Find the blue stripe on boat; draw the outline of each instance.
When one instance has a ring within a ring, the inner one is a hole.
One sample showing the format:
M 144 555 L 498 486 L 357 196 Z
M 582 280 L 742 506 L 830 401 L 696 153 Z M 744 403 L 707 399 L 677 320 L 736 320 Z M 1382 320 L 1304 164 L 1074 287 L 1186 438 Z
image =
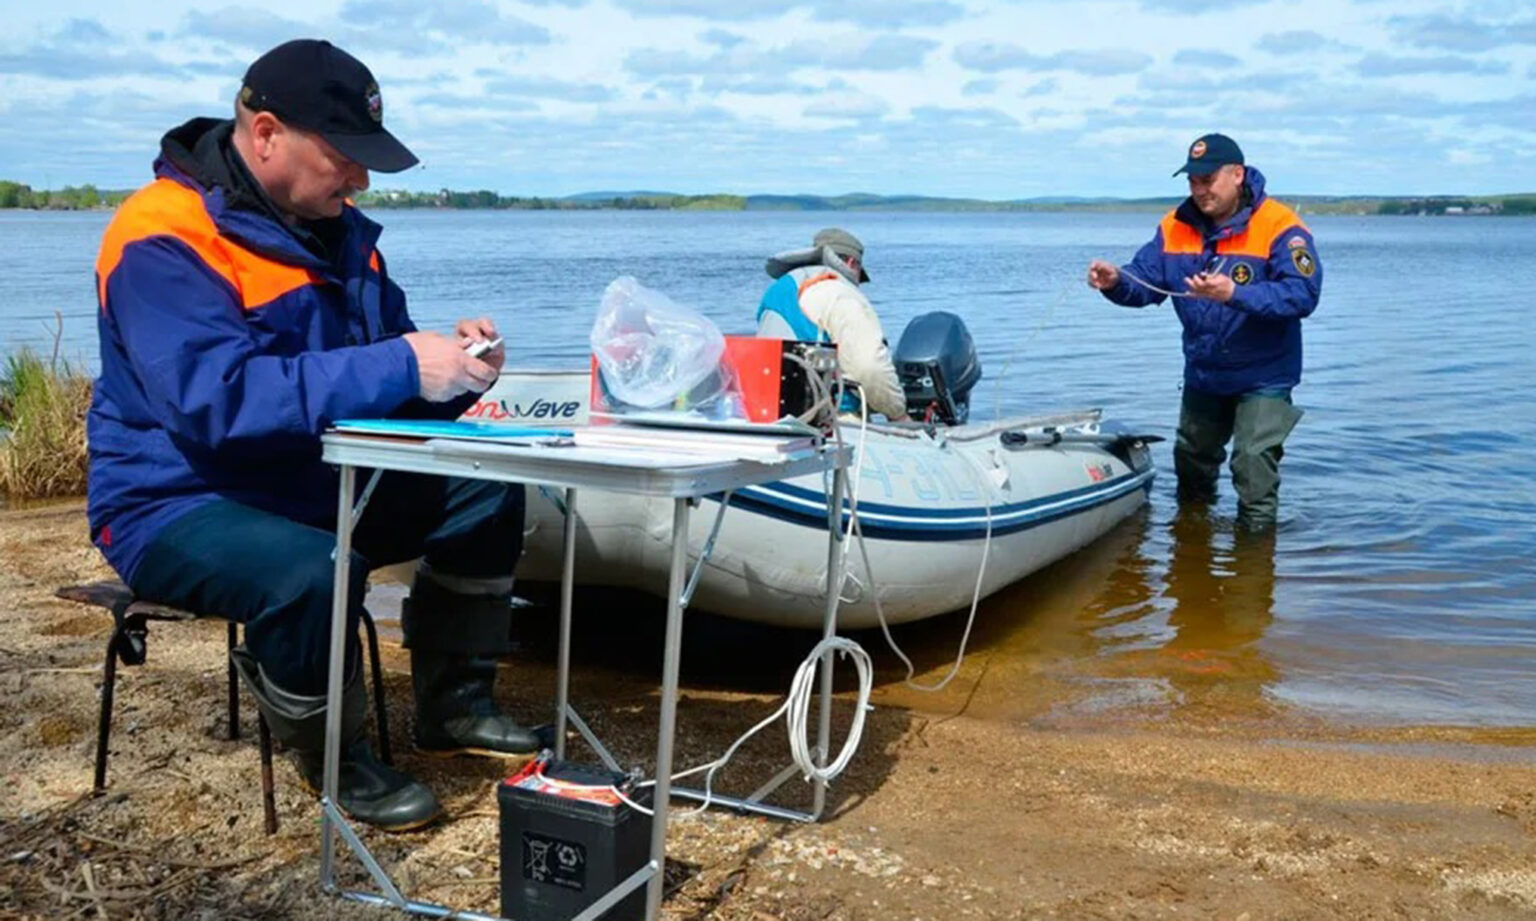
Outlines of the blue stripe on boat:
M 988 509 L 983 506 L 959 508 L 923 508 L 860 501 L 860 528 L 868 538 L 904 541 L 956 541 L 982 539 L 987 535 Z M 1140 489 L 1149 489 L 1156 470 L 1148 469 L 1078 489 L 1016 503 L 998 505 L 991 508 L 991 532 L 994 537 L 1014 533 L 1091 510 Z M 824 531 L 827 527 L 826 494 L 784 482 L 744 488 L 732 495 L 731 504 L 779 520 Z M 849 515 L 845 504 L 842 520 L 845 526 Z

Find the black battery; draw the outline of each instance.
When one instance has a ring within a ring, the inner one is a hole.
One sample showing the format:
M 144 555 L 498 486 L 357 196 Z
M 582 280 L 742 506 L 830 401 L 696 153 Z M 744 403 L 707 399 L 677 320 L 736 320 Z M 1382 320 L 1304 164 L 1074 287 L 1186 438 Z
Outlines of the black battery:
M 539 757 L 499 785 L 501 916 L 522 921 L 564 921 L 575 916 L 648 862 L 652 817 L 629 806 L 611 789 L 618 786 L 631 801 L 650 808 L 652 788 L 628 789 L 629 777 L 605 769 Z M 639 921 L 644 915 L 646 886 L 641 886 L 599 917 L 604 921 Z

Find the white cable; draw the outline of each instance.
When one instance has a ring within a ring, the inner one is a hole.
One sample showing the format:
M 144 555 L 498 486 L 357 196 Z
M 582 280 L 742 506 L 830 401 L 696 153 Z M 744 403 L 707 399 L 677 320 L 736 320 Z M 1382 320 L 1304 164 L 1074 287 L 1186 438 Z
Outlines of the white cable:
M 1123 267 L 1119 269 L 1119 273 L 1145 288 L 1152 291 L 1166 296 L 1179 297 L 1187 297 L 1194 296 L 1187 292 L 1175 292 L 1167 290 L 1151 284 Z
M 873 676 L 872 662 L 867 652 L 853 640 L 835 636 L 823 640 L 815 646 L 796 671 L 790 690 L 783 704 L 741 736 L 716 760 L 671 775 L 674 781 L 705 771 L 704 797 L 700 805 L 680 815 L 685 817 L 699 814 L 708 808 L 712 800 L 712 783 L 715 773 L 729 761 L 743 743 L 784 715 L 792 760 L 806 781 L 819 780 L 828 784 L 845 769 L 859 745 L 869 705 Z M 838 757 L 824 768 L 816 765 L 815 750 L 809 738 L 808 716 L 818 668 L 823 655 L 834 653 L 852 658 L 859 677 L 859 690 L 853 721 Z M 647 815 L 653 815 L 655 811 L 632 800 L 616 787 L 598 788 L 611 790 L 631 807 Z M 640 782 L 639 787 L 654 787 L 655 780 Z
M 985 473 L 976 461 L 963 451 L 955 452 L 971 463 L 978 476 L 978 484 L 985 502 L 986 530 L 982 556 L 966 626 L 959 646 L 954 664 L 947 675 L 935 684 L 921 684 L 914 681 L 915 667 L 911 660 L 900 648 L 891 633 L 880 602 L 880 593 L 871 565 L 863 533 L 855 515 L 852 523 L 864 563 L 879 623 L 886 642 L 906 666 L 905 685 L 915 690 L 930 692 L 942 690 L 959 672 L 974 624 L 988 562 L 993 528 L 992 505 Z
M 784 357 L 799 365 L 805 370 L 807 379 L 816 399 L 809 408 L 797 417 L 802 422 L 810 423 L 825 404 L 832 416 L 836 415 L 836 404 L 832 403 L 832 392 L 820 375 L 813 368 L 809 362 L 791 352 L 783 352 Z
M 818 643 L 798 668 L 785 701 L 780 707 L 737 738 L 718 759 L 671 775 L 674 781 L 705 771 L 704 796 L 699 806 L 679 815 L 685 817 L 699 815 L 711 805 L 713 777 L 746 741 L 784 715 L 792 760 L 806 781 L 818 779 L 827 784 L 844 770 L 856 751 L 861 740 L 873 679 L 872 662 L 867 652 L 854 640 L 833 636 Z M 817 766 L 809 736 L 808 717 L 816 670 L 822 656 L 834 653 L 852 658 L 859 677 L 859 689 L 853 721 L 838 757 L 824 768 Z M 868 429 L 867 404 L 860 398 L 861 437 L 853 465 L 853 484 L 850 490 L 850 517 L 847 533 L 842 530 L 839 510 L 832 509 L 831 488 L 824 475 L 824 490 L 829 511 L 831 536 L 846 543 L 856 524 L 859 478 L 858 473 Z M 841 381 L 834 393 L 805 360 L 785 352 L 788 358 L 805 368 L 818 397 L 812 409 L 818 409 L 824 400 L 832 412 L 834 436 L 840 450 L 844 447 L 842 427 L 837 421 L 836 408 L 842 402 Z M 632 808 L 647 815 L 654 815 L 654 810 L 637 803 L 616 787 L 611 791 Z M 835 586 L 835 596 L 840 596 L 848 571 L 846 565 Z M 641 782 L 640 787 L 654 786 L 655 780 Z
M 848 525 L 840 539 L 846 544 L 852 532 L 858 511 L 859 493 L 862 480 L 861 471 L 866 447 L 869 421 L 867 404 L 862 398 L 859 402 L 860 414 L 860 430 L 858 444 L 851 468 L 851 476 L 852 482 L 849 488 L 849 504 L 850 512 Z M 844 571 L 838 586 L 838 594 L 841 595 L 842 582 L 846 580 L 851 564 L 847 560 L 845 551 L 844 558 Z M 839 425 L 839 442 L 841 447 L 841 426 Z M 840 514 L 834 521 L 840 520 Z
M 727 763 L 741 744 L 787 712 L 787 727 L 792 758 L 806 780 L 817 778 L 827 782 L 841 772 L 856 751 L 861 735 L 873 679 L 872 664 L 867 652 L 854 641 L 841 637 L 831 637 L 818 644 L 797 671 L 784 705 L 742 735 L 716 760 L 673 775 L 673 781 L 705 770 L 705 794 L 701 804 L 683 815 L 698 815 L 711 805 L 713 775 Z M 808 711 L 815 665 L 823 653 L 835 650 L 852 657 L 860 678 L 860 688 L 853 725 L 838 758 L 825 769 L 817 768 L 811 755 L 805 722 Z M 846 543 L 856 524 L 861 465 L 868 429 L 868 404 L 861 397 L 859 404 L 861 423 L 859 444 L 851 465 L 853 483 L 849 490 L 850 517 L 847 531 L 843 531 L 840 519 L 840 509 L 832 509 L 831 485 L 826 474 L 822 478 L 829 515 L 829 528 L 833 538 Z M 840 451 L 845 447 L 842 429 L 835 410 L 842 402 L 842 381 L 838 382 L 835 393 L 800 357 L 785 353 L 788 357 L 805 367 L 808 377 L 816 381 L 832 409 L 834 436 Z M 838 603 L 849 571 L 846 564 L 833 589 Z
M 1031 332 L 1013 346 L 999 374 L 993 384 L 994 400 L 994 422 L 1000 419 L 1000 406 L 1003 389 L 1002 384 L 1014 360 L 1023 347 L 1039 334 L 1051 320 L 1058 307 L 1062 304 L 1073 289 L 1074 284 L 1063 285 L 1056 298 L 1050 304 L 1044 316 Z
M 1132 281 L 1154 292 L 1172 297 L 1198 298 L 1203 296 L 1189 291 L 1181 292 L 1170 291 L 1153 285 L 1125 268 L 1121 267 L 1117 270 Z M 1227 260 L 1224 256 L 1212 266 L 1198 274 L 1205 275 L 1220 275 L 1226 264 Z

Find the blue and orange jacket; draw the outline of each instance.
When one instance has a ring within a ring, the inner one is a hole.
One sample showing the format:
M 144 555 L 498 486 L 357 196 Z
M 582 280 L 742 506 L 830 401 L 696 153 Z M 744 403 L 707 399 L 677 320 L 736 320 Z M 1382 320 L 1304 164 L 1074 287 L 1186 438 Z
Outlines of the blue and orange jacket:
M 1123 270 L 1118 285 L 1101 293 L 1113 302 L 1136 308 L 1163 301 L 1165 295 L 1151 291 L 1127 277 L 1127 272 L 1168 291 L 1185 290 L 1184 278 L 1205 270 L 1218 270 L 1234 279 L 1235 293 L 1228 303 L 1193 297 L 1174 297 L 1174 305 L 1182 324 L 1186 387 L 1223 396 L 1291 388 L 1299 384 L 1302 367 L 1301 319 L 1310 315 L 1318 305 L 1323 273 L 1311 233 L 1292 209 L 1266 196 L 1262 173 L 1250 166 L 1246 168 L 1244 204 L 1232 218 L 1214 228 L 1189 198 L 1163 218 L 1155 235 Z
M 463 410 L 462 401 L 432 406 L 417 398 L 419 378 L 413 351 L 401 335 L 414 330 L 402 291 L 390 279 L 375 246 L 381 228 L 349 205 L 340 218 L 313 225 L 314 231 L 287 226 L 228 145 L 231 122 L 197 118 L 165 136 L 154 181 L 123 202 L 105 232 L 96 266 L 101 365 L 87 422 L 90 460 L 88 512 L 93 540 L 119 574 L 129 581 L 147 546 L 165 525 L 200 504 L 221 497 L 325 527 L 335 520 L 337 476 L 320 458 L 319 436 L 335 419 L 392 415 L 453 417 Z

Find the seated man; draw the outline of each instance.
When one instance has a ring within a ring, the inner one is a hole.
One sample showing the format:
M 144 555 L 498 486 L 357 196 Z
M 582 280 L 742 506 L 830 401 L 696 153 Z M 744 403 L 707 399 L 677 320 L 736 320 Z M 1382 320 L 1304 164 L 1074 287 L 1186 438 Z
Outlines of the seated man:
M 870 280 L 862 262 L 863 246 L 857 238 L 842 229 L 828 228 L 816 233 L 811 249 L 778 254 L 767 261 L 766 271 L 775 281 L 764 294 L 757 311 L 758 336 L 836 343 L 842 375 L 859 383 L 868 408 L 896 422 L 907 419 L 905 397 L 893 365 L 878 316 L 857 285 Z
M 379 88 L 365 65 L 325 41 L 301 40 L 279 45 L 247 70 L 232 119 L 196 118 L 164 135 L 152 182 L 124 202 L 106 231 L 97 264 L 101 369 L 89 415 L 89 514 L 93 541 L 138 596 L 245 624 L 235 662 L 277 738 L 297 754 L 301 775 L 314 788 L 321 786 L 334 569 L 338 474 L 320 461 L 320 433 L 345 417 L 454 418 L 497 379 L 505 355 L 500 346 L 477 360 L 463 346 L 497 334 L 490 319 L 461 320 L 455 338 L 417 330 L 375 244 L 381 231 L 348 200 L 368 186 L 368 170 L 400 171 L 418 162 L 383 126 Z M 523 487 L 399 473 L 384 475 L 355 533 L 351 565 L 339 806 L 358 820 L 395 831 L 421 826 L 439 814 L 438 802 L 425 786 L 379 761 L 368 748 L 356 629 L 368 571 L 378 566 L 424 556 L 402 618 L 413 671 L 416 744 L 427 751 L 511 753 L 534 751 L 539 740 L 496 709 L 491 697 L 497 654 L 509 650 L 511 576 L 520 552 L 524 506 Z

